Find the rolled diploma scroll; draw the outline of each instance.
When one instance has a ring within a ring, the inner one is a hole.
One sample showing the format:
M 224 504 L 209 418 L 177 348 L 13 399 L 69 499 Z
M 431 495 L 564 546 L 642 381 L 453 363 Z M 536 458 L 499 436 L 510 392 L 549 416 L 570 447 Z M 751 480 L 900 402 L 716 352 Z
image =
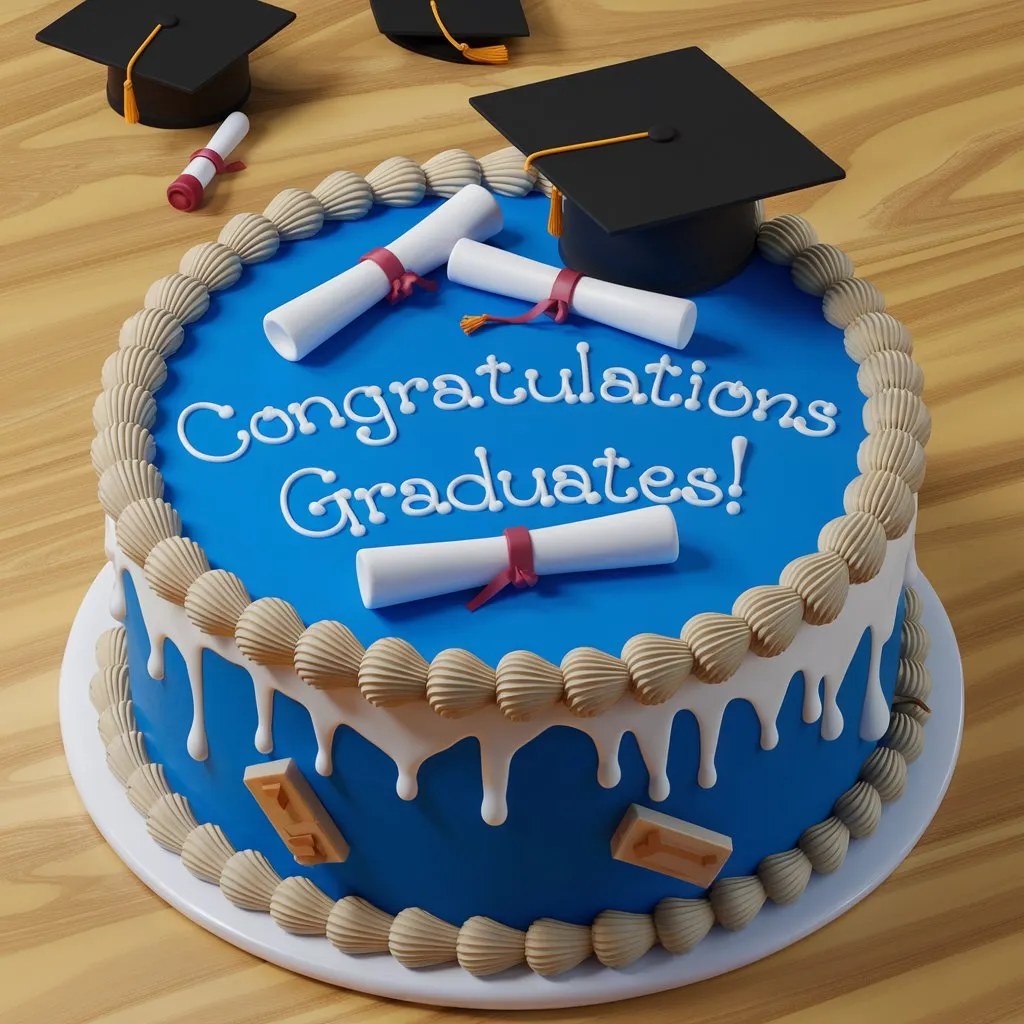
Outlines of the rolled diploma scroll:
M 195 198 L 195 187 L 191 179 L 199 184 L 200 191 L 205 190 L 215 178 L 217 171 L 213 162 L 205 157 L 199 156 L 192 160 L 167 192 L 171 202 L 177 209 L 190 210 L 198 206 L 198 201 L 192 203 L 187 200 Z M 226 162 L 234 150 L 246 137 L 250 129 L 250 121 L 243 112 L 234 112 L 225 119 L 205 148 L 215 151 Z M 189 193 L 188 197 L 176 201 L 175 196 L 180 196 L 182 192 Z M 184 186 L 181 191 L 175 190 L 178 185 Z
M 692 301 L 615 284 L 584 276 L 577 283 L 571 302 L 572 311 L 583 317 L 678 350 L 686 346 L 696 326 L 697 308 Z M 470 287 L 535 303 L 549 296 L 559 269 L 495 247 L 464 238 L 455 246 L 449 258 L 447 271 L 450 281 Z
M 391 285 L 385 272 L 373 261 L 365 261 L 268 313 L 263 320 L 267 338 L 280 355 L 291 361 L 299 360 L 389 294 Z M 468 184 L 399 238 L 386 246 L 401 262 L 406 270 L 423 276 L 446 262 L 456 242 L 463 237 L 478 239 L 489 238 L 502 229 L 503 219 L 500 207 L 491 193 L 478 185 Z
M 508 549 L 504 535 L 490 538 L 360 549 L 356 556 L 356 569 L 361 598 L 367 608 L 379 608 L 483 586 L 508 565 Z M 674 513 L 664 504 L 598 518 L 531 530 L 535 570 L 539 576 L 670 563 L 678 558 L 678 537 Z

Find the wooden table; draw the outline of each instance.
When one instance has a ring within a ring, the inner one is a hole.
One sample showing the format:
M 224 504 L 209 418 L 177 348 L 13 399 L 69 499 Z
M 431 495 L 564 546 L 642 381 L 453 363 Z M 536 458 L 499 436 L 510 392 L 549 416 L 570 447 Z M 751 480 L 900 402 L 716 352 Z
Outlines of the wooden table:
M 516 45 L 508 68 L 456 66 L 415 57 L 378 36 L 366 0 L 292 0 L 300 19 L 258 55 L 246 173 L 218 183 L 203 211 L 187 217 L 168 208 L 162 192 L 207 132 L 171 133 L 124 125 L 104 106 L 102 69 L 35 44 L 33 34 L 61 12 L 65 0 L 4 0 L 0 14 L 2 393 L 0 431 L 0 1019 L 6 1024 L 319 1022 L 384 1020 L 408 1024 L 449 1017 L 442 1011 L 380 1002 L 289 975 L 207 934 L 152 895 L 108 849 L 83 810 L 66 770 L 57 724 L 57 673 L 66 633 L 85 589 L 102 563 L 102 523 L 88 451 L 100 366 L 149 283 L 236 212 L 261 209 L 283 185 L 312 186 L 335 168 L 363 171 L 398 151 L 420 160 L 454 145 L 482 155 L 500 142 L 466 102 L 471 94 L 692 43 L 701 45 L 848 168 L 847 182 L 770 202 L 769 212 L 808 211 L 823 238 L 845 247 L 915 335 L 935 426 L 917 536 L 921 564 L 944 599 L 963 647 L 969 720 L 957 775 L 933 826 L 904 866 L 875 895 L 819 934 L 753 967 L 691 988 L 613 1007 L 539 1014 L 532 1019 L 752 1022 L 988 1022 L 1024 1019 L 1024 354 L 1024 4 L 1013 0 L 525 0 L 533 37 Z M 462 1012 L 451 1020 L 527 1019 Z

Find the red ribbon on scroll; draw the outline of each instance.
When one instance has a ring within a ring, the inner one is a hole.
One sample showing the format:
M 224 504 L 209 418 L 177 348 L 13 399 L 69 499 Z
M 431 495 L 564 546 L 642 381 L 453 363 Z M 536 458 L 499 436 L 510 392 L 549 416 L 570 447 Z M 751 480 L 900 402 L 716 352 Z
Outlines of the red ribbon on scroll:
M 487 323 L 514 324 L 523 324 L 531 321 L 542 315 L 547 315 L 560 325 L 568 318 L 572 297 L 578 283 L 584 275 L 568 268 L 563 268 L 556 277 L 549 296 L 537 303 L 527 312 L 515 317 L 498 317 L 485 314 L 481 315 L 463 317 L 460 322 L 460 327 L 468 336 Z
M 509 585 L 522 589 L 534 586 L 539 578 L 534 568 L 533 545 L 529 530 L 524 527 L 512 527 L 503 531 L 508 551 L 508 566 L 495 575 L 492 579 L 466 606 L 471 612 L 476 610 Z
M 229 164 L 226 164 L 221 154 L 214 150 L 209 148 L 202 148 L 191 154 L 189 161 L 202 157 L 208 160 L 213 164 L 218 175 L 228 174 L 240 172 L 246 168 L 245 162 L 239 161 L 235 161 Z
M 406 270 L 399 258 L 386 248 L 381 247 L 372 250 L 360 258 L 359 262 L 370 261 L 375 263 L 387 276 L 391 284 L 391 290 L 387 300 L 392 304 L 410 296 L 415 285 L 429 291 L 436 291 L 436 282 L 425 279 L 413 272 Z

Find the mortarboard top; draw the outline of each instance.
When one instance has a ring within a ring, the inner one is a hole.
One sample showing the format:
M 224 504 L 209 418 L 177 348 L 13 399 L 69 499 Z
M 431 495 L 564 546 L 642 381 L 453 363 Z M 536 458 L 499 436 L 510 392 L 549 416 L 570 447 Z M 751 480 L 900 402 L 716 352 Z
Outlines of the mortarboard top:
M 435 13 L 429 0 L 371 0 L 371 6 L 379 31 L 397 44 L 423 55 L 454 62 L 503 63 L 507 61 L 507 52 L 494 54 L 493 49 L 504 51 L 500 44 L 502 40 L 529 36 L 529 30 L 520 0 L 434 0 Z
M 111 106 L 119 113 L 126 113 L 124 82 L 128 65 L 158 25 L 162 26 L 137 57 L 131 76 L 141 123 L 155 127 L 174 128 L 195 127 L 220 121 L 244 103 L 251 89 L 247 56 L 295 19 L 294 13 L 256 0 L 86 0 L 37 34 L 38 41 L 108 66 L 107 96 Z
M 560 252 L 567 266 L 596 277 L 663 293 L 690 294 L 715 286 L 735 274 L 753 251 L 756 232 L 756 200 L 843 178 L 842 169 L 698 47 L 691 47 L 472 98 L 471 105 L 524 154 L 649 131 L 649 137 L 538 157 L 535 164 L 564 196 Z

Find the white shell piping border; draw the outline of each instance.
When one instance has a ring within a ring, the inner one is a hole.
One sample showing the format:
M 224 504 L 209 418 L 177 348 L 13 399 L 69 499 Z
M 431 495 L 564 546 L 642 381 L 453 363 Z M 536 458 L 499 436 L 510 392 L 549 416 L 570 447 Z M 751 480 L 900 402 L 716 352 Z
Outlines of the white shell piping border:
M 421 166 L 403 156 L 388 159 L 365 176 L 335 171 L 311 192 L 287 188 L 272 200 L 263 215 L 239 214 L 228 222 L 218 242 L 196 245 L 181 259 L 180 272 L 158 280 L 147 292 L 145 306 L 122 327 L 119 349 L 104 364 L 103 389 L 94 406 L 93 463 L 100 477 L 100 502 L 117 525 L 118 541 L 144 569 L 148 581 L 162 598 L 182 606 L 200 631 L 233 637 L 242 653 L 255 664 L 291 666 L 308 684 L 324 689 L 353 686 L 380 708 L 424 698 L 439 715 L 457 718 L 493 702 L 512 720 L 522 721 L 537 713 L 536 696 L 523 698 L 521 683 L 545 675 L 551 703 L 563 701 L 573 713 L 590 718 L 607 710 L 628 691 L 643 704 L 664 704 L 688 679 L 717 684 L 733 676 L 749 649 L 768 658 L 788 648 L 793 636 L 775 637 L 766 649 L 760 632 L 772 630 L 771 598 L 799 601 L 805 623 L 818 626 L 833 621 L 845 605 L 822 594 L 869 580 L 879 571 L 871 552 L 883 530 L 886 540 L 898 539 L 910 528 L 924 469 L 923 447 L 930 434 L 930 419 L 920 396 L 921 377 L 905 327 L 884 311 L 884 300 L 875 285 L 853 276 L 853 264 L 841 250 L 819 243 L 811 225 L 788 214 L 760 225 L 758 247 L 767 260 L 791 265 L 795 286 L 822 297 L 825 318 L 843 329 L 846 351 L 861 366 L 857 378 L 866 399 L 863 414 L 868 434 L 858 454 L 858 475 L 845 490 L 844 514 L 823 527 L 816 553 L 797 559 L 783 570 L 778 585 L 754 588 L 739 596 L 731 613 L 698 613 L 685 624 L 678 639 L 642 633 L 629 639 L 619 657 L 587 648 L 571 649 L 557 667 L 525 651 L 510 651 L 495 669 L 458 648 L 440 652 L 430 664 L 406 642 L 388 636 L 364 648 L 343 624 L 324 619 L 307 627 L 287 600 L 271 596 L 253 601 L 238 576 L 210 566 L 200 545 L 182 536 L 179 517 L 165 502 L 151 434 L 156 407 L 152 394 L 166 379 L 165 359 L 182 343 L 182 328 L 207 312 L 210 292 L 236 283 L 245 265 L 270 258 L 284 242 L 315 236 L 327 219 L 361 219 L 374 204 L 414 206 L 427 194 L 448 196 L 475 181 L 504 196 L 551 190 L 543 177 L 523 172 L 520 152 L 508 147 L 477 160 L 462 150 L 445 150 Z M 660 666 L 655 681 L 644 670 L 654 658 Z M 227 588 L 233 600 L 210 611 Z M 435 672 L 441 684 L 434 700 L 430 681 Z M 466 693 L 452 697 L 453 676 Z M 134 525 L 135 544 L 121 542 Z M 676 645 L 666 659 L 666 643 Z
M 805 830 L 794 848 L 763 858 L 755 874 L 718 879 L 700 899 L 664 898 L 650 914 L 605 910 L 588 927 L 541 917 L 524 932 L 476 915 L 457 927 L 415 907 L 392 916 L 352 894 L 335 902 L 305 876 L 279 877 L 259 850 L 236 851 L 219 826 L 197 821 L 186 798 L 169 789 L 162 766 L 151 762 L 134 718 L 127 661 L 127 637 L 123 625 L 104 632 L 97 643 L 98 670 L 90 686 L 90 698 L 99 713 L 98 728 L 105 744 L 107 765 L 126 790 L 131 805 L 146 818 L 148 832 L 161 846 L 178 855 L 194 877 L 219 886 L 227 900 L 242 909 L 269 913 L 281 928 L 294 934 L 325 937 L 344 954 L 390 953 L 407 968 L 456 963 L 477 976 L 493 974 L 524 964 L 543 976 L 564 973 L 594 954 L 605 967 L 622 968 L 635 962 L 657 943 L 679 955 L 695 947 L 715 925 L 739 931 L 755 917 L 767 900 L 786 905 L 800 898 L 813 872 L 832 873 L 844 863 L 850 839 L 868 838 L 878 828 L 883 804 L 899 799 L 906 784 L 907 768 L 922 752 L 932 678 L 925 664 L 930 640 L 921 620 L 921 598 L 908 586 L 896 687 L 888 732 L 863 765 L 857 782 L 837 799 L 829 818 Z

